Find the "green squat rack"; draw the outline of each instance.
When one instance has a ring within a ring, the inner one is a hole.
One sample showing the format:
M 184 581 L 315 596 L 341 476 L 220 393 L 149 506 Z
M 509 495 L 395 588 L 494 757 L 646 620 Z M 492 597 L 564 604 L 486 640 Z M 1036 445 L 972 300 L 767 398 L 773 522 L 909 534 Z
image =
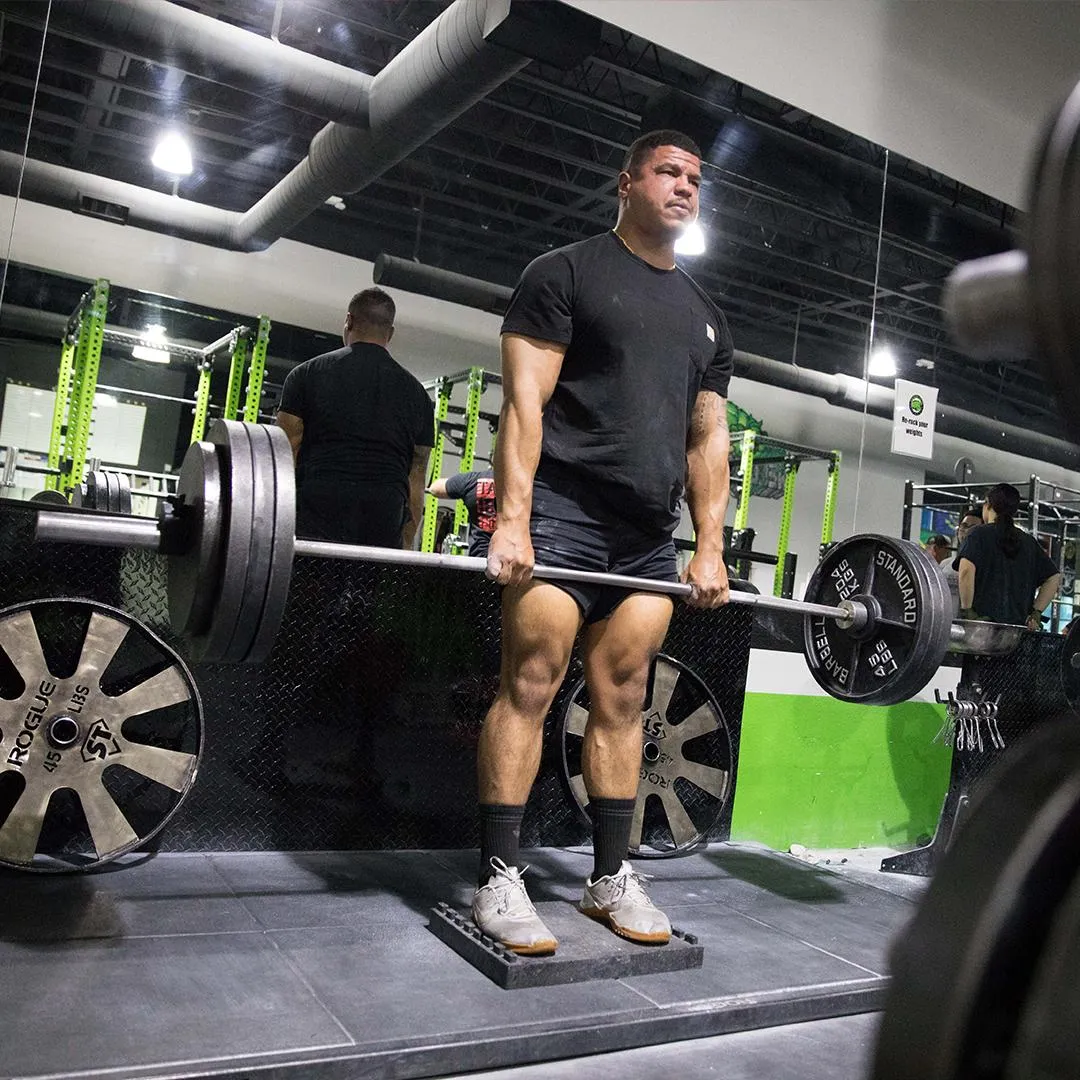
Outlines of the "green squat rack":
M 260 317 L 256 328 L 239 326 L 203 348 L 106 326 L 110 282 L 100 278 L 83 296 L 69 320 L 63 338 L 48 453 L 46 487 L 67 495 L 82 482 L 86 466 L 102 350 L 105 344 L 167 352 L 170 357 L 193 362 L 199 373 L 195 399 L 185 401 L 193 406 L 192 443 L 204 439 L 211 400 L 211 382 L 215 358 L 228 350 L 230 361 L 226 399 L 221 414 L 225 419 L 257 422 L 262 392 L 271 323 L 265 316 Z M 141 393 L 134 389 L 121 391 L 137 398 Z M 242 392 L 245 396 L 242 414 L 239 407 Z

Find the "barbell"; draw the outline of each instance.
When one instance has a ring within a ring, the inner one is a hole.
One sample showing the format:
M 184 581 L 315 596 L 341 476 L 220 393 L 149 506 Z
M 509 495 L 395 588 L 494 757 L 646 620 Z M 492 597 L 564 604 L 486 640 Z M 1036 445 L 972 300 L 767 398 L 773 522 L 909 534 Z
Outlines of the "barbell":
M 487 567 L 483 559 L 300 539 L 295 538 L 295 484 L 292 454 L 286 435 L 276 427 L 218 420 L 211 426 L 207 441 L 192 444 L 183 460 L 176 495 L 158 520 L 61 510 L 39 512 L 35 528 L 38 540 L 152 549 L 167 556 L 169 623 L 187 641 L 193 657 L 205 663 L 262 662 L 268 657 L 285 611 L 294 555 L 479 573 Z M 945 580 L 927 554 L 909 541 L 864 534 L 836 543 L 813 573 L 803 601 L 732 591 L 731 603 L 784 611 L 804 617 L 804 651 L 812 675 L 825 691 L 838 699 L 890 705 L 909 698 L 929 682 L 948 650 L 989 655 L 1012 651 L 1019 639 L 1019 628 L 952 621 L 952 600 Z M 537 578 L 689 596 L 691 585 L 538 565 L 533 572 Z

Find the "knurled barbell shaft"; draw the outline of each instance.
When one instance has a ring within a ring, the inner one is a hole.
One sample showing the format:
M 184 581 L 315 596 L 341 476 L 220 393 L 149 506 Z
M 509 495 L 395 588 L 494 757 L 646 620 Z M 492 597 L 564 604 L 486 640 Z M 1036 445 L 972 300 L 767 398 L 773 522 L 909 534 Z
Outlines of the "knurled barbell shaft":
M 36 539 L 45 541 L 142 548 L 161 551 L 164 537 L 157 522 L 147 519 L 100 514 L 81 514 L 43 511 L 37 514 Z M 296 555 L 333 559 L 439 568 L 483 573 L 486 568 L 486 560 L 478 557 L 445 555 L 397 549 L 300 539 L 293 544 Z M 545 580 L 574 582 L 689 597 L 693 589 L 689 584 L 554 567 L 536 566 L 533 573 L 535 577 Z M 825 605 L 732 590 L 730 602 L 848 621 L 858 614 L 857 604 L 847 607 Z
M 486 558 L 433 554 L 403 550 L 300 539 L 295 542 L 295 553 L 299 555 L 370 562 L 435 567 L 484 573 L 487 566 Z M 590 584 L 689 597 L 693 590 L 689 584 L 639 578 L 615 574 L 537 565 L 532 576 L 545 580 Z M 828 606 L 732 590 L 730 602 L 792 611 L 802 614 L 814 614 L 847 621 L 853 614 L 850 608 Z

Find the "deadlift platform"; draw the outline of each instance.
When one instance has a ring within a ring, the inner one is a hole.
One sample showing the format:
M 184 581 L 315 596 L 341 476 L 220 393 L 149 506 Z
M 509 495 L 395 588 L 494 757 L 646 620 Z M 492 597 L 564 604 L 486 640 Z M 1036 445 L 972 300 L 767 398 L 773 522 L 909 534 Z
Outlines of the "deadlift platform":
M 644 946 L 621 939 L 605 926 L 583 916 L 569 903 L 543 902 L 536 905 L 537 913 L 559 942 L 558 952 L 550 956 L 524 956 L 516 954 L 481 932 L 468 915 L 443 902 L 432 910 L 429 929 L 456 953 L 504 989 L 546 986 L 701 968 L 704 951 L 696 936 L 673 926 L 671 940 L 663 946 Z
M 476 851 L 248 852 L 136 854 L 84 876 L 1 873 L 0 940 L 0 1036 L 6 1076 L 25 1078 L 243 1077 L 249 1080 L 336 1080 L 347 1077 L 439 1077 L 696 1039 L 878 1011 L 885 992 L 888 944 L 914 912 L 914 880 L 839 873 L 755 846 L 715 844 L 684 858 L 645 861 L 651 895 L 686 935 L 677 947 L 700 951 L 701 967 L 636 974 L 613 964 L 607 978 L 505 990 L 443 943 L 429 926 L 438 903 L 467 912 L 475 875 Z M 547 848 L 528 851 L 530 893 L 539 905 L 554 905 L 616 951 L 631 946 L 572 910 L 592 858 L 581 850 Z M 657 958 L 671 945 L 643 952 Z

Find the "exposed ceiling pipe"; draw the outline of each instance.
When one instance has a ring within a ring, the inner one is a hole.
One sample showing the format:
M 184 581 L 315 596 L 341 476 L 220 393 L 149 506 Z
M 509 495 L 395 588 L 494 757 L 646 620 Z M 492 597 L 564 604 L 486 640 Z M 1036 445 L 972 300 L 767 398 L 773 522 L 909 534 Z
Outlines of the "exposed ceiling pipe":
M 861 379 L 843 374 L 833 374 L 800 368 L 772 359 L 735 351 L 735 375 L 756 381 L 821 397 L 833 404 L 859 410 L 863 410 L 865 394 L 867 412 L 891 419 L 894 412 L 895 393 L 893 389 L 872 384 L 867 387 Z M 1080 447 L 1073 443 L 939 402 L 936 411 L 936 431 L 940 434 L 964 439 L 1020 456 L 1057 465 L 1075 471 L 1080 471 Z
M 489 43 L 486 39 L 511 14 L 510 0 L 456 0 L 375 77 L 370 92 L 366 130 L 331 122 L 313 138 L 308 156 L 242 216 L 234 235 L 235 245 L 243 249 L 257 250 L 268 246 L 334 195 L 347 195 L 366 186 L 529 63 L 529 57 Z
M 845 374 L 831 374 L 736 350 L 734 356 L 735 376 L 825 399 L 831 404 L 861 411 L 866 406 L 868 413 L 892 419 L 894 410 L 895 391 Z M 1051 463 L 1073 470 L 1080 470 L 1080 446 L 939 402 L 937 409 L 936 431 L 941 434 L 965 439 L 1010 453 Z M 374 280 L 382 284 L 496 313 L 505 311 L 511 290 L 506 287 L 386 255 L 380 255 L 375 264 Z
M 513 292 L 511 288 L 497 285 L 464 275 L 381 253 L 374 262 L 373 279 L 376 284 L 426 295 L 437 295 L 432 291 L 432 283 L 438 281 L 438 298 L 465 306 L 500 315 L 506 311 Z
M 243 215 L 43 163 L 28 161 L 22 195 L 112 220 L 235 249 L 261 251 L 334 196 L 363 189 L 534 58 L 572 68 L 598 47 L 601 22 L 560 3 L 531 4 L 523 0 L 456 0 L 371 80 L 364 115 L 353 119 L 371 124 L 367 129 L 331 122 L 313 138 L 309 155 Z M 219 56 L 274 43 L 211 18 L 199 17 L 198 49 Z M 173 3 L 154 3 L 156 34 L 168 33 L 159 25 L 189 27 L 191 13 Z M 18 178 L 17 157 L 9 154 L 0 159 L 0 189 L 12 195 Z M 290 50 L 279 55 L 295 65 L 288 78 L 290 83 L 307 76 L 309 55 Z M 109 0 L 120 9 L 131 10 L 135 0 Z M 95 8 L 98 0 L 75 0 L 79 7 Z M 109 42 L 115 48 L 125 48 L 123 39 Z M 95 201 L 109 205 L 87 206 Z
M 22 172 L 21 197 L 62 207 L 84 215 L 164 233 L 219 247 L 232 247 L 232 234 L 239 223 L 240 213 L 178 198 L 172 195 L 41 161 L 25 159 L 13 152 L 0 151 L 0 193 L 15 196 Z
M 366 125 L 368 94 L 373 80 L 372 76 L 247 31 L 230 24 L 162 0 L 68 0 L 52 5 L 49 30 L 129 53 L 151 62 L 209 78 L 218 83 L 274 100 L 324 119 Z M 39 0 L 4 0 L 3 13 L 39 25 L 44 12 Z

